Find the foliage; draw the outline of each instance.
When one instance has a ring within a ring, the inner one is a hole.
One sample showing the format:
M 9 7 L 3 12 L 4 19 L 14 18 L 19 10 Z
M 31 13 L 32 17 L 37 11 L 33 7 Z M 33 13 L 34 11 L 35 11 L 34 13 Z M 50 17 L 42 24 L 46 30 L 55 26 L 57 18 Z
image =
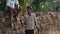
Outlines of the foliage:
M 4 0 L 0 0 L 0 10 L 4 10 L 6 5 L 6 1 Z
M 41 9 L 38 11 L 54 11 L 55 10 L 57 5 L 58 5 L 60 1 L 56 0 L 34 0 L 32 5 L 34 5 L 34 7 L 39 7 L 35 9 L 38 10 L 36 9 Z
M 26 7 L 27 5 L 31 6 L 33 11 L 55 11 L 56 7 L 56 6 L 60 4 L 60 1 L 58 0 L 19 0 L 19 3 L 22 7 L 22 11 L 26 11 Z M 4 10 L 6 5 L 6 0 L 0 0 L 0 10 Z

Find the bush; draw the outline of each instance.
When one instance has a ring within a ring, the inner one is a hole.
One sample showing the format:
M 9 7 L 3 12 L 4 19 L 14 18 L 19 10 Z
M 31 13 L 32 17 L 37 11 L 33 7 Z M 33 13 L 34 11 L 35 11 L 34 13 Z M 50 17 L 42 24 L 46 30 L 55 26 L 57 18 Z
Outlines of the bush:
M 6 4 L 6 0 L 0 0 L 0 11 L 3 11 L 5 8 Z

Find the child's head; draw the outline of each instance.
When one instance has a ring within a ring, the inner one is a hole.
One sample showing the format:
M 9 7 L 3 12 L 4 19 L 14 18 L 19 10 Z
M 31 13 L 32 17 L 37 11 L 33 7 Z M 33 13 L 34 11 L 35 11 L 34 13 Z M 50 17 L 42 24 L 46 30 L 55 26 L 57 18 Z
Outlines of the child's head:
M 31 12 L 32 8 L 29 6 L 27 6 L 27 11 L 30 16 Z

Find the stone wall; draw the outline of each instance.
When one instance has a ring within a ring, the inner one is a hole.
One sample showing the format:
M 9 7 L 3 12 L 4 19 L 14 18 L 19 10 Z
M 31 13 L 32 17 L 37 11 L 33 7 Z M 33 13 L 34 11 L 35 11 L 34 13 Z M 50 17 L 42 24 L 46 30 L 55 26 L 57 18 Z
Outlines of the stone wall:
M 60 34 L 60 12 L 38 12 L 36 13 L 37 19 L 38 22 L 37 23 L 39 23 L 40 29 L 39 30 L 37 28 L 35 28 L 35 31 L 34 30 L 35 34 L 38 34 L 39 33 L 39 34 L 41 33 L 41 34 Z M 25 34 L 25 26 L 21 24 L 21 23 L 18 21 L 17 22 L 14 22 L 14 25 L 13 28 L 10 28 L 6 26 L 7 24 L 6 25 L 3 22 L 5 21 L 2 21 L 3 19 L 2 17 L 0 18 L 0 34 Z M 3 15 L 3 14 L 0 14 L 0 15 Z M 38 32 L 39 31 L 39 32 Z

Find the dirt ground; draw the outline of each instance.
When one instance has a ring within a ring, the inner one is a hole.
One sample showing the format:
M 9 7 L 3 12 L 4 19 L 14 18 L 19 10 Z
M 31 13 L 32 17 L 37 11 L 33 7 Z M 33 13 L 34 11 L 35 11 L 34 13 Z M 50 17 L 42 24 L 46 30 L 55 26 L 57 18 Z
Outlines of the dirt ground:
M 42 34 L 60 34 L 60 12 L 36 12 L 37 20 L 38 22 L 36 23 L 39 23 L 40 28 L 39 31 L 36 27 L 34 30 L 35 34 L 39 34 L 37 33 Z M 16 22 L 18 23 L 14 22 L 15 26 L 15 29 L 10 28 L 9 29 L 7 25 L 9 24 L 4 22 L 4 17 L 2 12 L 0 12 L 0 34 L 25 34 L 25 29 L 24 25 L 20 25 L 22 24 L 18 22 L 20 21 Z

